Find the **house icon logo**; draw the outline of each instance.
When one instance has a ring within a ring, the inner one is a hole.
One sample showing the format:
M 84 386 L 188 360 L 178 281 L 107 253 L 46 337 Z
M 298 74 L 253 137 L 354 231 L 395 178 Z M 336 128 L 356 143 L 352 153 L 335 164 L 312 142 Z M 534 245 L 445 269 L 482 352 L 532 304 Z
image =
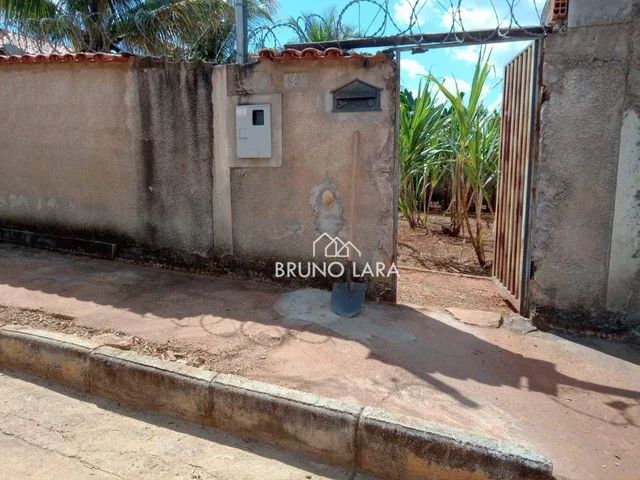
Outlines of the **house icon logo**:
M 360 250 L 350 241 L 345 242 L 337 236 L 333 236 L 325 232 L 315 239 L 313 243 L 313 257 L 323 257 L 334 260 L 327 261 L 321 258 L 317 260 L 302 262 L 275 262 L 275 278 L 328 278 L 341 279 L 348 270 L 353 278 L 365 278 L 398 276 L 399 274 L 394 262 L 389 265 L 383 261 L 372 263 L 366 262 L 358 265 L 355 259 L 362 256 Z M 340 259 L 347 259 L 346 263 Z
M 353 258 L 362 256 L 360 250 L 350 241 L 345 242 L 338 237 L 339 236 L 334 237 L 325 232 L 318 237 L 313 243 L 313 258 L 323 252 L 326 258 Z

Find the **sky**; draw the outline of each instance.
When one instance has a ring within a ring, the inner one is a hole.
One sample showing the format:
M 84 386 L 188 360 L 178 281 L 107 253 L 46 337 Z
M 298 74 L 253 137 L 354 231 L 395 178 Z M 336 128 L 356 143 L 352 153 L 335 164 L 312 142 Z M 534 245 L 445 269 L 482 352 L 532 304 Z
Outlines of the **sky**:
M 450 32 L 453 23 L 456 31 L 461 31 L 460 18 L 465 30 L 495 29 L 498 25 L 505 28 L 518 26 L 511 22 L 512 15 L 521 26 L 540 25 L 539 17 L 545 0 L 461 0 L 460 16 L 453 14 L 451 4 L 457 5 L 460 0 L 418 0 L 412 33 Z M 448 87 L 455 89 L 454 78 L 461 90 L 467 89 L 472 78 L 479 47 L 456 47 L 432 50 L 421 54 L 402 53 L 400 62 L 401 74 L 401 86 L 415 92 L 424 76 L 430 72 L 442 79 Z M 506 64 L 527 46 L 529 42 L 512 42 L 487 46 L 491 53 L 491 72 L 484 90 L 484 104 L 490 108 L 499 108 L 501 103 L 503 70 Z M 343 22 L 357 27 L 368 36 L 372 35 L 380 26 L 383 15 L 378 7 L 371 2 L 363 1 L 348 6 L 343 18 Z M 298 17 L 302 13 L 324 13 L 334 4 L 339 12 L 349 4 L 350 0 L 278 0 L 278 18 Z M 415 0 L 388 0 L 389 20 L 393 20 L 399 29 L 407 29 Z M 296 40 L 292 32 L 282 29 L 277 35 L 283 43 Z M 385 35 L 398 34 L 397 28 L 389 21 Z M 386 0 L 374 0 L 379 4 L 384 4 Z

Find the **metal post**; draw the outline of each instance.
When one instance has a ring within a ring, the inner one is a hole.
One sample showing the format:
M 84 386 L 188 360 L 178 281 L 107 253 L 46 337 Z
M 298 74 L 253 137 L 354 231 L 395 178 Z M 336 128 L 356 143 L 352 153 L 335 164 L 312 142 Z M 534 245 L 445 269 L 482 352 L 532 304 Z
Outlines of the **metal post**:
M 500 43 L 506 41 L 534 40 L 545 35 L 548 27 L 536 26 L 513 28 L 502 34 L 497 30 L 484 30 L 406 35 L 346 39 L 307 43 L 297 43 L 285 44 L 285 48 L 292 48 L 300 50 L 311 46 L 323 50 L 330 47 L 335 47 L 349 50 L 357 48 L 378 47 L 389 47 L 393 48 L 404 46 L 433 48 L 453 47 L 457 46 L 478 45 L 489 43 Z
M 400 74 L 401 52 L 397 49 L 396 54 L 397 69 L 395 75 L 395 97 L 396 102 L 394 142 L 394 150 L 393 189 L 393 202 L 391 206 L 393 226 L 393 261 L 395 264 L 398 260 L 398 238 L 399 224 L 398 217 L 399 215 L 398 210 L 401 172 L 400 165 L 401 162 L 399 148 L 400 120 Z M 397 291 L 398 277 L 394 275 L 394 285 L 392 302 L 397 300 Z
M 236 59 L 237 63 L 242 64 L 247 63 L 248 59 L 247 32 L 247 0 L 235 0 L 235 15 L 236 35 L 237 55 Z

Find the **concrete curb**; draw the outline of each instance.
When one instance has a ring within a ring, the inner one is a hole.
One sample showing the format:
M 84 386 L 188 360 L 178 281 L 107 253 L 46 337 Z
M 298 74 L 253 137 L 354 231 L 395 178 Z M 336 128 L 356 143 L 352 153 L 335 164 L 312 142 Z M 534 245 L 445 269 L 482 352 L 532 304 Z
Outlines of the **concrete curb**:
M 437 479 L 552 479 L 552 462 L 513 443 L 487 438 L 458 429 L 436 424 L 417 418 L 394 414 L 377 408 L 365 407 L 361 416 L 358 432 L 359 467 L 365 471 L 381 474 L 385 478 L 413 480 Z
M 369 407 L 363 407 L 226 374 L 220 374 L 105 346 L 71 336 L 18 326 L 0 327 L 0 366 L 25 371 L 99 396 L 117 400 L 125 404 L 153 410 L 281 447 L 309 454 L 325 462 L 351 467 L 388 479 L 552 479 L 552 463 L 545 458 L 512 444 L 474 435 L 455 429 Z

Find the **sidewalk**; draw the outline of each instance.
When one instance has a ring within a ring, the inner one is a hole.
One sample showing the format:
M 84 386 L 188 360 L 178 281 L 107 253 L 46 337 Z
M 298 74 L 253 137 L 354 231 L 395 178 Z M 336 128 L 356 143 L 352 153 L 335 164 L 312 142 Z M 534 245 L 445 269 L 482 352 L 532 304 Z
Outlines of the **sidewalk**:
M 447 313 L 400 306 L 368 304 L 359 317 L 347 320 L 330 313 L 328 292 L 312 290 L 299 291 L 227 277 L 208 277 L 140 266 L 0 245 L 0 304 L 49 312 L 71 318 L 73 324 L 101 331 L 112 329 L 178 350 L 195 350 L 206 357 L 205 364 L 220 372 L 236 373 L 259 380 L 411 415 L 520 443 L 554 460 L 556 475 L 578 479 L 634 479 L 640 469 L 640 349 L 610 342 L 577 338 L 567 339 L 514 326 L 497 329 L 475 327 L 459 323 Z

